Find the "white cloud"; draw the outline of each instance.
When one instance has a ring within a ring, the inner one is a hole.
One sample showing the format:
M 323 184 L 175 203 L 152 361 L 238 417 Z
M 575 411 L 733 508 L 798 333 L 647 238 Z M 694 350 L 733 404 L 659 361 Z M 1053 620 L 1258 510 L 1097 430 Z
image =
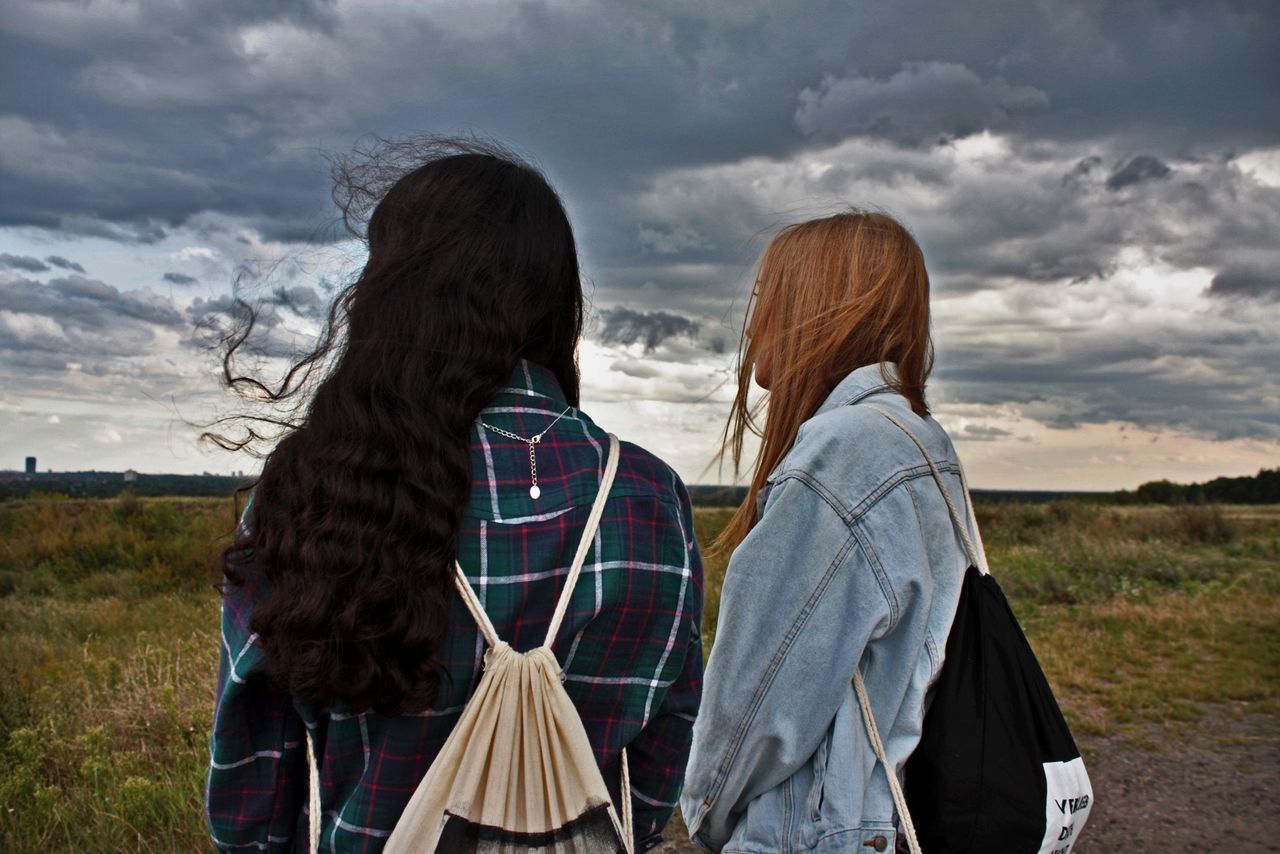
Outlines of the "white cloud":
M 0 311 L 0 346 L 7 337 L 12 344 L 38 347 L 44 349 L 63 346 L 67 343 L 67 337 L 62 328 L 54 318 L 30 313 L 16 312 L 5 309 Z
M 110 445 L 119 444 L 124 440 L 119 431 L 112 427 L 104 427 L 94 432 L 93 437 L 96 442 Z
M 1276 325 L 1280 170 L 1265 34 L 1274 30 L 1274 11 L 1250 4 L 1011 4 L 831 3 L 799 18 L 763 2 L 612 4 L 581 0 L 464 5 L 406 0 L 195 3 L 185 0 L 74 4 L 15 0 L 4 15 L 16 67 L 41 68 L 48 97 L 0 116 L 2 250 L 35 259 L 68 255 L 93 273 L 48 292 L 13 289 L 14 276 L 1 271 L 0 370 L 20 394 L 46 393 L 71 406 L 119 407 L 83 418 L 63 409 L 60 435 L 75 433 L 90 458 L 126 461 L 128 444 L 164 445 L 170 395 L 189 409 L 219 398 L 214 374 L 185 341 L 192 299 L 217 315 L 236 277 L 248 295 L 267 299 L 274 344 L 282 351 L 315 331 L 316 307 L 364 261 L 352 246 L 303 247 L 334 235 L 322 151 L 346 151 L 360 134 L 473 128 L 509 139 L 546 165 L 574 216 L 595 306 L 680 315 L 700 325 L 698 334 L 650 334 L 629 345 L 584 344 L 585 390 L 618 426 L 674 456 L 693 479 L 722 427 L 728 367 L 756 254 L 776 226 L 851 204 L 887 207 L 919 233 L 934 279 L 940 362 L 934 394 L 962 440 L 986 451 L 1066 453 L 1069 437 L 1088 434 L 1097 447 L 1070 457 L 1099 479 L 1108 437 L 1098 426 L 1124 420 L 1212 447 L 1206 435 L 1271 436 L 1280 392 L 1263 367 L 1280 357 L 1267 330 Z M 93 441 L 93 430 L 108 422 L 127 440 L 111 447 Z M 200 279 L 175 289 L 162 281 L 165 272 Z M 1219 443 L 1225 453 L 1258 454 L 1235 439 Z M 1166 463 L 1196 472 L 1189 455 Z
M 1271 147 L 1252 150 L 1236 158 L 1236 163 L 1243 172 L 1251 177 L 1259 183 L 1272 188 L 1280 187 L 1280 147 Z

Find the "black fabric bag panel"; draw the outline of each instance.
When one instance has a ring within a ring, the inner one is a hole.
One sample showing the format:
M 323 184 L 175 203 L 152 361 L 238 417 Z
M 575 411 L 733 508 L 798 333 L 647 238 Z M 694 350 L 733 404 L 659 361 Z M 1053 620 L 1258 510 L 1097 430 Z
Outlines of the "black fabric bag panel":
M 948 636 L 945 657 L 923 725 L 922 739 L 903 769 L 906 799 L 924 852 L 929 854 L 1068 851 L 1088 814 L 1087 777 L 1083 791 L 1069 797 L 1048 790 L 1046 764 L 1079 760 L 1079 750 L 1031 648 L 996 580 L 971 566 L 964 577 L 956 616 Z M 1063 813 L 1060 827 L 1053 812 Z M 1083 776 L 1082 763 L 1072 771 Z
M 553 831 L 541 833 L 517 832 L 475 823 L 451 812 L 446 813 L 446 821 L 434 854 L 626 854 L 626 849 L 608 812 L 609 806 L 605 804 L 594 808 Z

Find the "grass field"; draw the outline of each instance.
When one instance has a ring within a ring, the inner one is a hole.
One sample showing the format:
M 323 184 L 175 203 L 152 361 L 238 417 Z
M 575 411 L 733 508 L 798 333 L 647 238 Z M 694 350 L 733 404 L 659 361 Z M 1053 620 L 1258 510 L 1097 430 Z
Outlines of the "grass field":
M 206 851 L 201 805 L 218 638 L 211 559 L 233 522 L 229 501 L 126 498 L 82 502 L 46 497 L 0 504 L 0 851 Z M 1276 716 L 1280 680 L 1280 507 L 1112 507 L 1062 502 L 1038 505 L 979 505 L 979 515 L 993 569 L 1023 623 L 1078 735 L 1149 739 L 1153 724 L 1170 737 L 1212 708 Z M 712 642 L 724 561 L 708 560 L 706 642 Z M 706 543 L 728 518 L 725 510 L 699 509 L 698 536 Z

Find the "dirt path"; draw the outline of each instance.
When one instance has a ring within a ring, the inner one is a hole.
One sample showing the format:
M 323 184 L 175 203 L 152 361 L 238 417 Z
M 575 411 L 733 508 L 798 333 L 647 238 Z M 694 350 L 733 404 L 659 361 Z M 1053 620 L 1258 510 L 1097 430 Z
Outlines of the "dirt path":
M 1280 852 L 1280 717 L 1258 714 L 1237 717 L 1228 706 L 1212 706 L 1199 722 L 1166 729 L 1152 724 L 1126 735 L 1082 742 L 1097 803 L 1073 854 L 1102 854 L 1106 852 L 1206 851 Z M 690 845 L 677 815 L 666 833 L 668 841 L 654 850 L 658 854 L 685 854 L 701 850 Z
M 1236 719 L 1226 706 L 1210 708 L 1201 722 L 1176 730 L 1170 737 L 1154 726 L 1137 735 L 1151 746 L 1137 747 L 1119 738 L 1085 743 L 1086 761 L 1094 786 L 1096 803 L 1075 854 L 1121 851 L 1190 851 L 1275 852 L 1280 850 L 1280 720 L 1259 714 Z

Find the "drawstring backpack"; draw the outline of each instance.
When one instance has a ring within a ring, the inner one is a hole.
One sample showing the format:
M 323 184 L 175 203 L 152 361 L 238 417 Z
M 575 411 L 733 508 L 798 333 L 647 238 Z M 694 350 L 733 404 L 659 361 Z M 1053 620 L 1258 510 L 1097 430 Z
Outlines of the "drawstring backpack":
M 861 673 L 855 669 L 854 684 L 871 746 L 886 772 L 904 836 L 912 854 L 958 852 L 1037 852 L 1041 854 L 1069 854 L 1092 808 L 1093 791 L 1078 748 L 1033 652 L 996 581 L 988 573 L 985 555 L 976 548 L 943 482 L 940 470 L 919 439 L 892 414 L 872 406 L 911 438 L 921 451 L 941 492 L 968 559 L 956 615 L 948 635 L 944 660 L 923 725 L 921 740 L 904 766 L 905 792 L 887 760 Z M 974 532 L 978 528 L 962 467 L 961 483 Z
M 618 466 L 619 440 L 610 433 L 609 455 L 601 483 L 542 646 L 520 653 L 500 639 L 459 565 L 455 562 L 455 586 L 487 642 L 483 676 L 446 741 L 402 813 L 383 850 L 389 854 L 503 854 L 538 852 L 545 854 L 632 854 L 633 832 L 628 764 L 625 749 L 621 761 L 621 821 L 614 807 L 577 710 L 563 687 L 561 670 L 552 648 L 600 520 Z M 319 837 L 318 772 L 308 731 L 308 757 L 310 769 L 310 850 L 315 852 Z

